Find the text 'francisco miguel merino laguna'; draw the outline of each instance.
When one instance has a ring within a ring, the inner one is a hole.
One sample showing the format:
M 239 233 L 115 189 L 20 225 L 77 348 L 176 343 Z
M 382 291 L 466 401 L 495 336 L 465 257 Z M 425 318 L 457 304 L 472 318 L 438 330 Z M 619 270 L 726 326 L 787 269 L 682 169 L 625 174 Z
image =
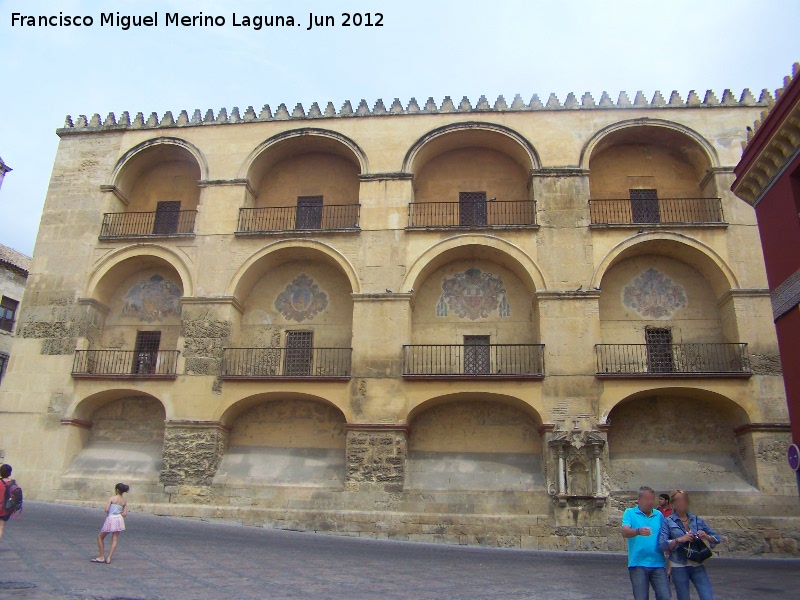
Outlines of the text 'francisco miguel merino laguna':
M 383 14 L 378 12 L 352 13 L 344 12 L 339 17 L 332 15 L 317 15 L 309 13 L 308 20 L 304 22 L 289 15 L 238 15 L 232 12 L 230 24 L 235 27 L 248 27 L 258 31 L 265 27 L 304 27 L 307 31 L 317 27 L 364 27 L 383 26 Z M 151 15 L 127 15 L 116 12 L 100 13 L 98 21 L 100 26 L 117 27 L 123 30 L 128 30 L 133 27 L 158 27 L 160 23 L 167 26 L 182 27 L 225 27 L 229 21 L 223 15 L 205 15 L 201 12 L 195 15 L 181 15 L 177 12 L 160 14 L 156 11 Z M 11 16 L 11 25 L 21 27 L 92 27 L 96 19 L 89 15 L 66 15 L 62 12 L 51 15 L 30 15 L 14 12 Z

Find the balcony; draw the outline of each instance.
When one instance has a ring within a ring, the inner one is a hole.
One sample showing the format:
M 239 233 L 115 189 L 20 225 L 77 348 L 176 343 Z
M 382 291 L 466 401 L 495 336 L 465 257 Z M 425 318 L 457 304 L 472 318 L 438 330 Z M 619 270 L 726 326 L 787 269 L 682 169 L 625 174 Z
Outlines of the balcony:
M 323 348 L 276 347 L 272 348 L 224 348 L 223 353 L 222 379 L 289 379 L 327 381 L 349 380 L 351 372 L 351 348 Z
M 662 225 L 666 226 L 709 225 L 725 225 L 721 198 L 648 198 L 632 199 L 589 199 L 591 226 L 653 226 Z
M 748 377 L 752 375 L 746 343 L 688 343 L 684 344 L 596 344 L 597 377 L 605 378 L 620 377 Z
M 292 231 L 315 232 L 350 232 L 359 231 L 360 204 L 345 204 L 343 205 L 323 205 L 247 208 L 240 208 L 237 234 L 266 234 Z
M 468 345 L 403 345 L 403 377 L 407 379 L 541 379 L 544 375 L 544 344 L 504 344 Z
M 74 356 L 72 374 L 74 378 L 174 379 L 177 375 L 177 362 L 180 351 L 174 350 L 143 351 L 104 350 L 76 350 Z
M 459 228 L 463 229 L 486 228 L 524 228 L 536 227 L 536 205 L 534 200 L 508 201 L 483 201 L 459 202 L 432 202 L 410 203 L 408 210 L 408 229 L 416 229 Z
M 109 213 L 104 214 L 101 230 L 99 239 L 149 238 L 160 237 L 193 237 L 195 221 L 197 210 L 185 210 L 183 211 L 168 211 Z

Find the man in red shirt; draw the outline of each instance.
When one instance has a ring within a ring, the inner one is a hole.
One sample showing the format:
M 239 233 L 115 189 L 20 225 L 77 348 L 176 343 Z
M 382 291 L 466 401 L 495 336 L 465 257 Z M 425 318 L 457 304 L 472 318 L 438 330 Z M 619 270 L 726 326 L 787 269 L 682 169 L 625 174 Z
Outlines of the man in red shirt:
M 664 517 L 668 517 L 673 514 L 673 510 L 670 504 L 670 499 L 669 494 L 663 493 L 659 495 L 658 502 L 658 509 Z

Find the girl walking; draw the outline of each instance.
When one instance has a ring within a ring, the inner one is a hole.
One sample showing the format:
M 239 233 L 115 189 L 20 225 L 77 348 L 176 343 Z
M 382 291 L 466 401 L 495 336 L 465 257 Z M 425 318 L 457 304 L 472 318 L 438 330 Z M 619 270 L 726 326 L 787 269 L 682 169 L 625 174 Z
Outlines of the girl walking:
M 119 533 L 125 530 L 124 516 L 127 516 L 127 503 L 123 495 L 129 491 L 129 486 L 123 483 L 118 483 L 115 487 L 115 495 L 109 498 L 105 508 L 107 516 L 99 534 L 97 540 L 99 553 L 98 557 L 92 559 L 90 562 L 110 564 L 118 543 Z M 106 560 L 105 555 L 104 540 L 109 533 L 113 536 L 110 551 Z

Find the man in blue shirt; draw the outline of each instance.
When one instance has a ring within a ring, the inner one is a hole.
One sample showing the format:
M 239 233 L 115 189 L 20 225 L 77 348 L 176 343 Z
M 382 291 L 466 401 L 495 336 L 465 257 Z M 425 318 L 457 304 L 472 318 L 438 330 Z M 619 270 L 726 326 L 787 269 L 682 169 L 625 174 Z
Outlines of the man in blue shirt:
M 663 519 L 664 518 L 660 511 L 654 510 L 656 495 L 652 488 L 643 485 L 638 492 L 638 503 L 636 507 L 626 509 L 623 515 L 621 532 L 623 538 L 628 539 L 628 568 L 633 590 L 634 600 L 649 600 L 649 589 L 652 585 L 657 600 L 669 600 L 671 595 L 665 564 L 664 553 L 658 549 L 658 537 Z

